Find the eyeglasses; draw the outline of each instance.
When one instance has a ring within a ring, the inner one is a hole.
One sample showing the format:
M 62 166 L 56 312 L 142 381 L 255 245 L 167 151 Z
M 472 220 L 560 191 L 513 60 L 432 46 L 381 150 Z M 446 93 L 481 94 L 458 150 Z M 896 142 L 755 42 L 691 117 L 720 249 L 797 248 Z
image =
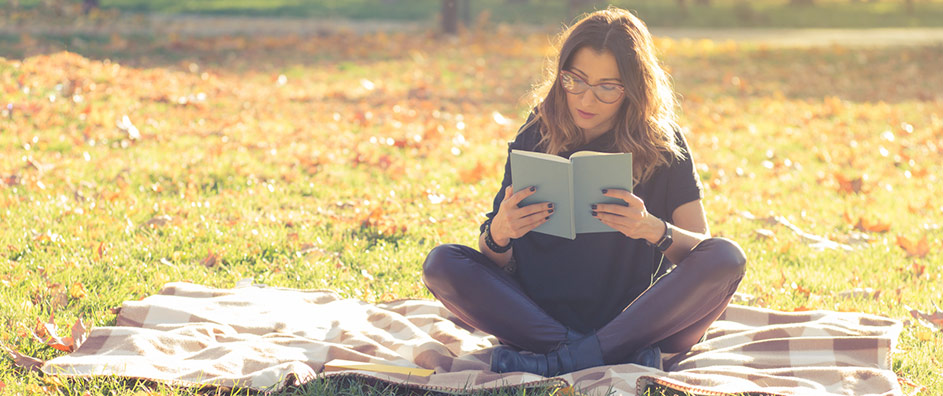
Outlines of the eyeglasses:
M 624 93 L 624 88 L 621 84 L 611 83 L 590 84 L 580 76 L 567 70 L 562 70 L 560 77 L 561 85 L 566 91 L 572 94 L 577 95 L 584 93 L 588 89 L 592 89 L 593 93 L 599 101 L 607 104 L 611 104 L 617 102 L 621 98 Z

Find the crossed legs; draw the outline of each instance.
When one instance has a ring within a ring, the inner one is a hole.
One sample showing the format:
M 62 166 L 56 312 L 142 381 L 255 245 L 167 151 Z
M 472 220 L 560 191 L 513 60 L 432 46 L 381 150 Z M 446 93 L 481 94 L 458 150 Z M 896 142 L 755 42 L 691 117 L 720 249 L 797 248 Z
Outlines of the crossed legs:
M 734 242 L 721 238 L 711 238 L 700 243 L 682 262 L 643 293 L 611 321 L 596 332 L 605 364 L 616 364 L 639 349 L 656 343 L 664 352 L 683 352 L 693 346 L 725 309 L 744 274 L 745 260 L 743 252 Z M 486 256 L 467 246 L 450 244 L 439 246 L 432 250 L 423 265 L 423 280 L 433 295 L 458 317 L 475 328 L 494 335 L 504 343 L 536 353 L 549 353 L 568 340 L 566 327 L 554 319 L 529 298 L 515 279 L 492 263 Z

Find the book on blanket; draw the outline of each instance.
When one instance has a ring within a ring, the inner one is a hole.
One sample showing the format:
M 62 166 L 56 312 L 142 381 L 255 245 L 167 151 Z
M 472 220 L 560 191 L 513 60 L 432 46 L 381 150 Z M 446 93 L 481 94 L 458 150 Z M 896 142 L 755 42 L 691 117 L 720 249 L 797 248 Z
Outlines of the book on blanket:
M 617 231 L 592 216 L 591 205 L 597 203 L 613 203 L 626 204 L 622 200 L 604 196 L 600 190 L 608 188 L 623 189 L 632 192 L 632 153 L 607 153 L 588 151 L 580 151 L 573 154 L 567 159 L 556 155 L 514 149 L 510 155 L 512 180 L 518 191 L 531 186 L 536 186 L 536 192 L 522 201 L 519 206 L 535 203 L 550 202 L 554 203 L 554 212 L 548 221 L 538 227 L 534 231 L 575 240 L 576 234 Z
M 339 359 L 334 359 L 324 364 L 324 372 L 334 372 L 348 370 L 361 370 L 382 373 L 405 374 L 414 376 L 427 377 L 435 373 L 435 370 L 427 369 L 401 366 L 366 362 L 354 361 Z

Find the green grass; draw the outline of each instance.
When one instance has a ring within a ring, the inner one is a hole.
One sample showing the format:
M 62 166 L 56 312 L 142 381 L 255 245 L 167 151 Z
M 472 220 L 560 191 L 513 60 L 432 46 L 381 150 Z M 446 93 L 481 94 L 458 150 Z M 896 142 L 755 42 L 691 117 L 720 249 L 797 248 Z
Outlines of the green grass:
M 661 0 L 619 0 L 610 3 L 634 10 L 651 26 L 694 27 L 838 27 L 843 28 L 943 26 L 943 1 L 935 0 L 915 1 L 915 12 L 908 12 L 903 0 L 852 1 L 848 0 L 818 0 L 816 6 L 795 6 L 784 0 L 743 1 L 739 0 L 714 0 L 708 7 L 689 0 L 687 10 L 682 10 L 675 1 Z M 439 0 L 406 1 L 402 0 L 359 0 L 337 1 L 275 0 L 243 0 L 233 1 L 215 0 L 193 1 L 156 0 L 152 1 L 130 0 L 101 0 L 102 9 L 129 12 L 145 12 L 316 18 L 382 19 L 406 21 L 433 21 L 438 17 L 441 6 Z M 474 0 L 465 15 L 469 22 L 474 23 L 482 17 L 496 22 L 523 23 L 557 26 L 570 20 L 572 13 L 606 7 L 609 2 L 590 2 L 578 10 L 569 10 L 565 0 L 532 0 L 528 2 L 515 2 L 504 0 Z M 17 0 L 22 9 L 34 9 L 45 3 L 39 0 Z M 79 3 L 60 0 L 51 4 L 65 4 L 66 9 Z M 0 2 L 0 8 L 9 7 L 11 2 Z
M 23 331 L 53 313 L 61 328 L 81 315 L 97 327 L 115 323 L 109 308 L 156 293 L 167 281 L 186 281 L 227 288 L 244 278 L 282 287 L 335 289 L 343 296 L 373 302 L 404 298 L 432 298 L 420 281 L 420 265 L 429 249 L 441 243 L 475 244 L 478 226 L 498 185 L 507 147 L 528 106 L 520 100 L 541 70 L 547 37 L 499 30 L 466 34 L 454 42 L 398 33 L 297 38 L 201 38 L 134 37 L 129 42 L 36 36 L 27 44 L 17 36 L 0 37 L 0 140 L 0 307 L 0 342 L 44 360 L 63 354 L 25 337 Z M 843 48 L 786 49 L 718 43 L 658 41 L 683 103 L 682 119 L 706 188 L 704 201 L 713 233 L 741 242 L 751 265 L 739 291 L 756 296 L 755 305 L 783 310 L 808 309 L 856 310 L 908 321 L 892 366 L 899 375 L 928 387 L 926 394 L 942 394 L 943 335 L 914 324 L 904 305 L 931 313 L 941 301 L 943 192 L 941 188 L 943 137 L 943 47 L 851 49 Z M 50 384 L 41 377 L 20 372 L 5 358 L 0 365 L 0 380 L 10 392 L 27 394 L 44 387 L 66 394 L 98 393 L 128 395 L 147 389 L 163 394 L 190 395 L 197 391 L 108 379 Z M 761 220 L 779 214 L 806 231 L 844 242 L 863 236 L 870 240 L 851 251 L 815 250 L 785 228 Z M 928 240 L 929 254 L 911 258 L 898 246 L 897 237 Z M 133 141 L 115 123 L 127 114 L 143 138 Z M 858 219 L 890 224 L 887 232 L 855 230 Z M 881 292 L 873 298 L 846 298 L 840 292 L 869 287 Z M 353 394 L 377 394 L 369 384 L 341 384 Z M 860 190 L 842 188 L 840 178 L 861 180 Z M 171 216 L 170 223 L 152 227 L 144 224 L 158 216 Z M 505 126 L 495 122 L 495 111 L 513 120 Z M 210 267 L 200 263 L 211 254 L 220 258 Z M 775 239 L 756 233 L 769 228 Z M 68 48 L 84 55 L 55 53 Z

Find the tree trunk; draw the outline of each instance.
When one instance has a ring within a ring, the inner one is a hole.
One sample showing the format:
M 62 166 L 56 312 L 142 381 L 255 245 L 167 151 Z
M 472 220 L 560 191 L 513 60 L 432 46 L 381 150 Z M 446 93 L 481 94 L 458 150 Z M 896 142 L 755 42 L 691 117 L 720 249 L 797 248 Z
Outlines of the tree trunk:
M 461 19 L 463 23 L 466 28 L 471 26 L 471 9 L 470 0 L 459 0 L 459 7 L 460 11 L 459 12 Z
M 99 0 L 83 0 L 82 7 L 83 13 L 87 15 L 88 14 L 94 9 L 96 9 L 100 7 Z
M 442 8 L 441 12 L 442 24 L 442 29 L 443 33 L 453 35 L 458 34 L 458 0 L 442 0 Z

